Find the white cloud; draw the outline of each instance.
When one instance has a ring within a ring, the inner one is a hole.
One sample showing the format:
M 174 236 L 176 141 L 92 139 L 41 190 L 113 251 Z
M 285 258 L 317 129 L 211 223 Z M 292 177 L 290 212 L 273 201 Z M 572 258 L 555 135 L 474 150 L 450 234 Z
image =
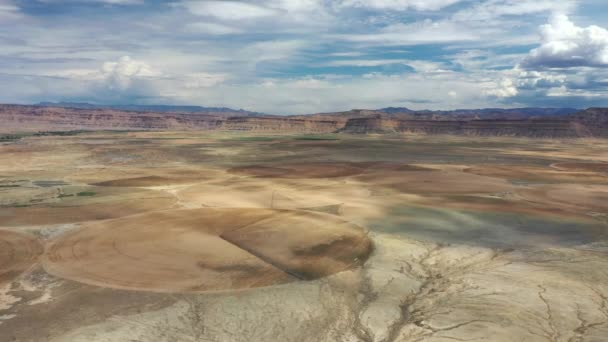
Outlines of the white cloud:
M 14 1 L 10 0 L 0 0 L 0 23 L 4 21 L 12 20 L 21 17 L 20 9 L 19 8 L 15 3 Z
M 284 60 L 290 58 L 298 51 L 307 45 L 307 42 L 298 40 L 277 40 L 275 41 L 265 41 L 251 44 L 243 49 L 242 52 L 243 56 L 250 61 L 256 62 L 278 60 Z
M 323 89 L 332 88 L 334 85 L 326 81 L 312 78 L 307 78 L 303 79 L 297 80 L 287 84 L 292 88 L 301 89 Z
M 145 0 L 39 0 L 37 1 L 48 3 L 70 3 L 68 2 L 75 3 L 99 3 L 113 5 L 137 5 L 144 4 Z
M 110 4 L 128 5 L 137 4 L 143 4 L 144 2 L 144 0 L 92 0 L 89 2 L 98 2 Z
M 547 88 L 560 87 L 568 80 L 568 76 L 564 74 L 547 72 L 533 71 L 528 71 L 522 70 L 517 77 L 517 86 L 522 89 L 530 89 Z
M 490 83 L 489 88 L 483 92 L 487 95 L 502 98 L 514 97 L 514 96 L 518 95 L 519 91 L 514 81 L 510 78 L 506 78 L 498 82 L 494 82 Z
M 268 0 L 266 3 L 268 7 L 274 8 L 278 8 L 291 13 L 302 12 L 308 12 L 321 11 L 324 9 L 323 0 Z
M 522 63 L 522 66 L 529 68 L 561 68 L 586 66 L 591 67 L 608 66 L 608 30 L 594 25 L 585 28 L 579 27 L 572 23 L 568 17 L 564 15 L 556 15 L 551 18 L 549 23 L 541 27 L 541 31 L 542 41 L 541 46 L 531 51 L 529 55 Z
M 489 21 L 498 18 L 508 16 L 518 16 L 534 14 L 551 13 L 568 13 L 576 7 L 578 0 L 562 0 L 558 1 L 552 0 L 488 0 L 471 7 L 466 8 L 456 13 L 453 17 L 454 20 L 465 22 L 472 21 Z
M 160 72 L 153 69 L 145 62 L 131 59 L 129 56 L 124 56 L 115 62 L 105 62 L 102 67 L 101 72 L 103 77 L 106 81 L 108 86 L 113 89 L 124 90 L 130 87 L 133 80 L 137 78 L 148 77 L 156 77 L 161 76 Z
M 481 49 L 468 49 L 460 51 L 453 55 L 447 56 L 451 62 L 462 67 L 465 70 L 500 69 L 510 68 L 519 63 L 527 54 L 525 53 L 514 53 L 512 54 L 498 53 L 490 49 L 483 50 Z
M 423 60 L 413 60 L 406 63 L 417 71 L 415 72 L 423 73 L 427 73 L 448 72 L 444 68 L 445 66 L 441 63 Z
M 275 16 L 281 13 L 275 9 L 274 9 L 249 3 L 234 1 L 184 1 L 177 4 L 184 7 L 194 14 L 200 16 L 213 17 L 224 20 L 237 20 L 256 19 Z
M 412 67 L 416 72 L 423 73 L 427 73 L 446 72 L 443 63 L 421 60 L 395 59 L 348 59 L 346 60 L 336 60 L 328 62 L 323 65 L 327 66 L 338 67 L 344 66 L 367 67 L 373 67 L 393 65 L 402 65 Z M 375 75 L 372 72 L 368 77 Z
M 226 25 L 215 23 L 199 22 L 191 23 L 186 26 L 186 30 L 189 32 L 206 34 L 215 35 L 223 35 L 241 33 L 242 31 L 240 29 Z
M 433 43 L 460 42 L 471 41 L 480 39 L 479 35 L 475 32 L 464 26 L 450 21 L 440 21 L 424 20 L 424 21 L 407 24 L 395 24 L 384 27 L 379 33 L 365 34 L 341 35 L 340 38 L 350 41 L 375 44 L 410 45 Z
M 402 11 L 411 9 L 425 11 L 436 11 L 464 0 L 342 0 L 339 4 L 340 7 L 351 7 L 368 8 L 382 10 L 393 10 Z
M 605 90 L 600 92 L 596 91 L 591 91 L 583 89 L 570 89 L 564 85 L 559 87 L 552 88 L 547 91 L 546 95 L 550 97 L 556 97 L 560 98 L 567 97 L 574 97 L 595 98 L 599 98 L 606 97 L 607 93 Z
M 366 60 L 360 59 L 350 59 L 346 60 L 335 60 L 324 64 L 327 66 L 337 67 L 344 66 L 367 67 L 383 66 L 386 65 L 401 64 L 406 65 L 408 60 L 398 59 L 364 59 Z
M 598 14 L 603 3 L 599 0 L 461 0 L 237 0 L 217 1 L 173 0 L 165 2 L 146 0 L 36 0 L 52 5 L 63 4 L 51 15 L 34 11 L 21 14 L 19 6 L 27 0 L 0 0 L 0 24 L 6 17 L 27 16 L 28 20 L 11 21 L 0 36 L 0 100 L 26 102 L 63 99 L 101 102 L 194 104 L 239 107 L 273 113 L 305 113 L 363 107 L 402 106 L 437 109 L 507 105 L 569 104 L 570 97 L 607 93 L 608 68 L 600 68 L 604 52 L 597 40 L 606 30 L 574 26 L 576 34 L 572 35 L 550 23 L 552 30 L 562 32 L 540 42 L 536 30 L 552 12 L 575 13 L 582 21 L 591 19 L 583 4 L 593 1 Z M 567 69 L 547 65 L 547 56 L 569 62 L 579 54 L 592 61 Z M 365 67 L 368 74 L 360 76 L 361 69 L 349 74 L 349 68 L 331 71 L 328 67 L 355 66 Z M 547 42 L 558 42 L 568 48 L 561 54 L 545 47 Z M 93 11 L 70 5 L 76 3 L 106 4 Z M 543 56 L 543 65 L 527 66 L 534 56 Z M 86 20 L 99 21 L 105 24 L 91 26 L 81 25 Z M 148 6 L 126 8 L 117 6 L 142 3 Z M 539 46 L 531 54 L 529 46 Z M 415 69 L 403 68 L 396 64 L 407 65 Z M 433 45 L 417 48 L 406 46 Z
M 336 52 L 329 54 L 330 56 L 335 57 L 358 57 L 363 55 L 363 53 L 361 52 L 354 51 L 351 51 L 347 52 Z
M 171 6 L 184 8 L 194 15 L 204 17 L 207 23 L 210 19 L 225 23 L 230 22 L 232 28 L 237 28 L 242 31 L 250 32 L 273 33 L 281 32 L 286 33 L 302 33 L 322 27 L 328 27 L 336 23 L 325 4 L 325 0 L 265 0 L 243 1 L 203 1 L 183 0 Z
M 222 83 L 227 80 L 227 76 L 222 74 L 200 73 L 195 73 L 187 76 L 184 83 L 184 87 L 188 89 L 195 89 L 206 88 L 214 86 Z

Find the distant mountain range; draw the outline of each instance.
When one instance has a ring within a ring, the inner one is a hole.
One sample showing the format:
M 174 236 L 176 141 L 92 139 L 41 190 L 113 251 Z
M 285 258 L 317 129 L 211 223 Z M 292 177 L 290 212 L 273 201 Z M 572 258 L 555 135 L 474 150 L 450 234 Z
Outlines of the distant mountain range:
M 126 111 L 146 112 L 169 113 L 192 113 L 211 114 L 224 113 L 247 116 L 252 115 L 264 115 L 261 113 L 253 112 L 240 109 L 237 110 L 224 107 L 213 107 L 191 106 L 167 105 L 99 105 L 86 103 L 68 102 L 40 102 L 36 106 L 65 108 L 84 109 L 110 109 Z
M 136 105 L 104 106 L 79 103 L 42 103 L 34 106 L 12 105 L 0 105 L 0 133 L 83 130 L 158 130 L 239 131 L 273 133 L 339 133 L 362 134 L 445 134 L 475 136 L 509 136 L 555 138 L 595 137 L 608 138 L 608 108 L 592 108 L 580 111 L 576 109 L 566 108 L 475 109 L 471 110 L 436 111 L 416 111 L 405 108 L 387 108 L 376 110 L 352 110 L 343 112 L 285 116 L 269 115 L 241 110 L 192 106 L 140 106 Z
M 537 107 L 515 108 L 506 109 L 502 108 L 465 109 L 461 109 L 445 111 L 421 110 L 413 110 L 403 107 L 389 107 L 378 110 L 378 111 L 389 114 L 405 114 L 403 113 L 424 115 L 425 114 L 434 114 L 459 117 L 460 116 L 477 116 L 486 118 L 497 117 L 504 117 L 506 116 L 514 118 L 535 117 L 547 116 L 568 115 L 578 112 L 581 109 L 569 108 L 545 108 Z
M 506 109 L 498 108 L 470 109 L 444 110 L 414 110 L 404 107 L 388 107 L 375 110 L 356 109 L 346 112 L 327 113 L 307 115 L 290 115 L 290 117 L 311 116 L 348 116 L 389 115 L 393 117 L 416 118 L 433 118 L 439 116 L 463 119 L 484 118 L 506 118 L 517 119 L 547 116 L 569 115 L 580 111 L 580 109 L 570 108 L 538 108 L 534 107 Z M 110 109 L 126 111 L 168 113 L 227 114 L 237 116 L 271 116 L 267 114 L 239 109 L 223 107 L 186 106 L 174 105 L 99 105 L 87 103 L 69 102 L 41 102 L 36 106 L 82 109 Z

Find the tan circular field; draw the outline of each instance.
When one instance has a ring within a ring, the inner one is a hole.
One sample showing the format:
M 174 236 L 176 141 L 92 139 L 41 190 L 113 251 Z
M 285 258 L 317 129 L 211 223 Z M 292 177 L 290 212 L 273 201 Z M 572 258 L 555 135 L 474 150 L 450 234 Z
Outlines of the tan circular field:
M 88 182 L 92 185 L 108 187 L 149 187 L 175 185 L 199 183 L 215 179 L 220 173 L 215 170 L 181 170 L 177 169 L 155 170 L 156 174 L 150 174 L 149 170 L 130 170 L 135 173 L 130 176 L 123 174 L 114 174 L 107 172 L 102 176 L 109 179 L 93 182 Z M 89 174 L 89 178 L 92 178 Z
M 608 211 L 608 186 L 596 185 L 560 184 L 556 185 L 549 185 L 531 189 L 524 189 L 517 192 L 526 200 L 538 203 L 550 204 L 554 206 L 569 210 L 573 209 L 587 211 L 591 210 L 603 212 Z
M 68 234 L 51 243 L 42 262 L 47 272 L 64 278 L 104 287 L 162 292 L 198 292 L 252 288 L 323 277 L 351 268 L 364 262 L 371 251 L 371 242 L 361 228 L 330 215 L 301 211 L 287 211 L 264 209 L 205 209 L 179 210 L 151 213 L 91 224 L 80 230 Z
M 435 170 L 419 166 L 401 163 L 381 162 L 319 162 L 315 163 L 302 163 L 284 164 L 277 166 L 269 166 L 255 165 L 232 168 L 228 170 L 231 174 L 246 175 L 261 178 L 334 178 L 360 175 L 364 173 L 378 171 L 435 171 Z
M 262 178 L 329 178 L 346 177 L 363 173 L 364 169 L 350 164 L 350 163 L 330 162 L 326 163 L 286 164 L 275 167 L 256 165 L 233 168 L 229 170 L 230 173 L 235 174 L 247 175 Z
M 385 172 L 367 174 L 355 177 L 358 180 L 366 182 L 373 185 L 390 188 L 404 193 L 421 194 L 449 194 L 492 193 L 510 191 L 514 187 L 504 179 L 482 176 L 469 173 L 453 171 L 423 171 L 397 172 L 387 171 Z
M 168 185 L 193 183 L 197 179 L 184 178 L 184 179 L 161 176 L 146 176 L 142 177 L 138 177 L 121 179 L 112 180 L 91 184 L 96 186 L 119 187 L 150 187 Z
M 0 207 L 0 226 L 8 227 L 59 224 L 112 219 L 138 214 L 151 211 L 168 209 L 174 206 L 177 202 L 176 198 L 172 195 L 161 191 L 142 189 L 111 187 L 63 187 L 62 194 L 55 188 L 44 189 L 44 197 L 39 196 L 43 201 L 34 203 L 27 197 L 27 193 L 13 196 L 17 205 Z M 20 197 L 25 200 L 19 202 Z
M 588 163 L 582 162 L 577 163 L 573 162 L 568 163 L 559 163 L 553 164 L 553 167 L 561 170 L 574 171 L 579 171 L 600 172 L 608 172 L 608 163 L 598 163 L 586 162 Z
M 149 211 L 166 209 L 175 204 L 176 200 L 171 197 L 159 197 L 155 198 L 147 198 L 140 200 L 117 200 L 114 202 L 104 202 L 70 206 L 41 206 L 6 208 L 0 208 L 0 225 L 13 227 L 18 226 L 43 225 L 58 224 L 110 219 L 127 216 Z
M 43 249 L 37 238 L 26 234 L 5 230 L 0 230 L 0 283 L 6 281 L 10 281 L 35 264 Z

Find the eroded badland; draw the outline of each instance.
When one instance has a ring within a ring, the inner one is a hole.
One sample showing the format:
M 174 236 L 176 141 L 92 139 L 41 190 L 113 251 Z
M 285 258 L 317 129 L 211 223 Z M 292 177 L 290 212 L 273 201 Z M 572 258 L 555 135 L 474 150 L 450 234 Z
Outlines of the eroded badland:
M 0 341 L 106 342 L 113 341 L 478 341 L 607 341 L 608 334 L 608 140 L 578 139 L 569 141 L 498 137 L 299 135 L 264 135 L 209 132 L 93 132 L 70 135 L 27 136 L 0 143 Z

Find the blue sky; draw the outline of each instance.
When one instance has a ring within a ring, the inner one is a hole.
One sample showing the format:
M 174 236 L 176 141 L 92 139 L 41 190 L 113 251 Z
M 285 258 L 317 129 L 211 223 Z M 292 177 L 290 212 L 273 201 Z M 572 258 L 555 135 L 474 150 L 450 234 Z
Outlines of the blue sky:
M 279 114 L 310 113 L 394 106 L 436 109 L 536 106 L 562 106 L 573 107 L 608 106 L 608 2 L 601 0 L 253 0 L 246 1 L 135 0 L 0 0 L 0 103 L 35 103 L 41 101 L 74 101 L 104 104 L 184 104 L 233 107 Z

